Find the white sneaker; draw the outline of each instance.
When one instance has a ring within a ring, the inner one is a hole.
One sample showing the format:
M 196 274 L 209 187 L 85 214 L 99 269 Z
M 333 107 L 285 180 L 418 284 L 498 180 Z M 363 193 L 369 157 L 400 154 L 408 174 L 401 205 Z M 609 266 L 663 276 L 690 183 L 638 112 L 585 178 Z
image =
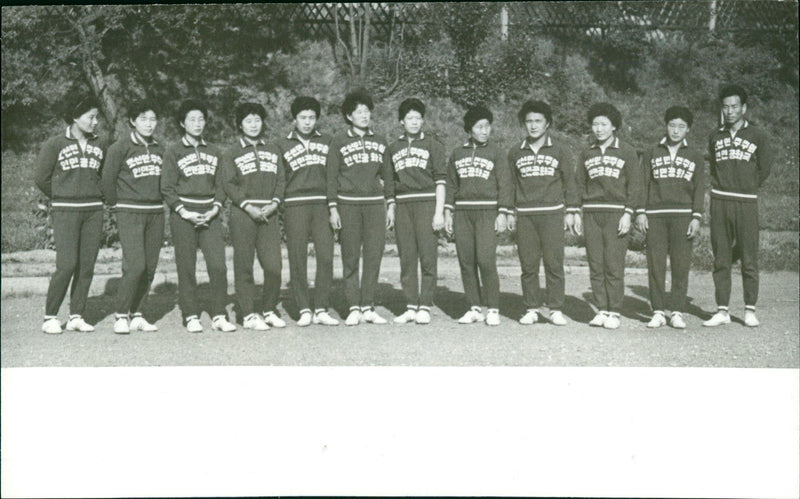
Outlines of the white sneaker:
M 551 312 L 550 317 L 550 322 L 554 325 L 559 326 L 563 326 L 567 325 L 567 320 L 559 309 Z
M 130 322 L 130 330 L 135 331 L 150 332 L 154 332 L 158 331 L 158 327 L 155 325 L 150 323 L 140 315 L 134 315 Z
M 129 334 L 130 330 L 127 316 L 118 316 L 115 321 L 113 328 L 114 333 L 119 334 Z
M 620 327 L 620 323 L 619 314 L 611 313 L 607 315 L 605 320 L 602 326 L 607 329 L 616 329 Z
M 272 327 L 279 328 L 283 328 L 286 326 L 286 322 L 278 316 L 274 311 L 264 312 L 263 319 L 265 323 Z
M 218 315 L 212 319 L 212 329 L 224 332 L 232 332 L 237 329 L 235 325 L 229 322 L 227 318 L 223 315 Z
M 671 327 L 678 329 L 686 329 L 686 324 L 680 312 L 672 312 L 669 323 Z
M 361 318 L 361 314 L 360 310 L 354 309 L 349 312 L 349 313 L 345 321 L 345 326 L 355 326 L 359 324 Z
M 745 325 L 749 327 L 757 327 L 760 323 L 756 316 L 755 311 L 749 310 L 745 311 L 744 321 Z
M 312 315 L 310 311 L 305 311 L 301 313 L 300 317 L 297 322 L 297 326 L 304 327 L 309 326 L 312 322 Z
M 313 319 L 313 323 L 316 324 L 330 326 L 339 326 L 339 322 L 336 318 L 331 317 L 327 311 L 319 311 L 314 314 Z
M 729 324 L 731 321 L 728 311 L 722 310 L 718 310 L 711 318 L 703 322 L 703 326 L 714 327 L 725 324 Z
M 588 324 L 594 327 L 602 327 L 604 324 L 608 315 L 607 311 L 599 311 L 595 316 Z
M 538 311 L 530 309 L 523 316 L 523 317 L 519 319 L 519 323 L 525 325 L 531 325 L 539 321 Z
M 471 309 L 465 313 L 458 321 L 459 324 L 469 324 L 479 322 L 484 322 L 484 315 L 477 309 Z
M 487 325 L 492 326 L 500 326 L 500 320 L 499 311 L 495 309 L 489 309 L 485 320 Z
M 197 317 L 192 317 L 187 320 L 186 327 L 187 331 L 191 333 L 199 333 L 203 331 L 203 327 L 200 321 Z
M 62 330 L 60 321 L 56 317 L 46 318 L 43 323 L 42 328 L 42 332 L 49 334 L 61 334 Z
M 647 325 L 648 328 L 656 328 L 661 327 L 667 324 L 666 317 L 662 311 L 656 311 Z
M 256 313 L 252 313 L 246 317 L 243 322 L 243 327 L 246 329 L 250 329 L 258 331 L 265 331 L 270 329 L 269 325 Z
M 395 317 L 393 320 L 394 323 L 403 324 L 410 322 L 416 322 L 417 311 L 413 309 L 407 309 L 404 313 L 399 316 Z
M 66 325 L 66 330 L 71 331 L 88 332 L 92 332 L 96 329 L 91 325 L 85 322 L 83 318 L 79 315 L 71 315 Z
M 372 309 L 368 309 L 362 313 L 363 320 L 368 323 L 379 325 L 387 324 L 387 321 L 376 312 Z
M 415 321 L 418 324 L 429 324 L 431 321 L 431 316 L 429 311 L 425 309 L 421 309 L 417 311 Z

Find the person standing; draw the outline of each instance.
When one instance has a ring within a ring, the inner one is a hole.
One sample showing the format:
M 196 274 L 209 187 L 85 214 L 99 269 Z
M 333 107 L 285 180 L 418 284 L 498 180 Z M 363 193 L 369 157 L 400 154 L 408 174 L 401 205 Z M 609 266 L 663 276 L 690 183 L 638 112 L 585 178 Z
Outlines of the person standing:
M 743 289 L 745 309 L 744 324 L 754 328 L 760 324 L 755 313 L 759 284 L 758 259 L 759 235 L 758 198 L 757 191 L 769 175 L 774 157 L 772 145 L 763 130 L 745 118 L 748 94 L 740 85 L 726 85 L 719 94 L 723 121 L 722 126 L 709 137 L 708 149 L 710 165 L 711 184 L 710 227 L 714 266 L 713 274 L 717 312 L 702 325 L 712 327 L 730 323 L 729 304 L 731 289 L 731 263 L 741 257 Z
M 128 108 L 128 123 L 132 130 L 129 134 L 122 137 L 109 148 L 107 160 L 102 173 L 102 185 L 106 203 L 114 209 L 120 241 L 123 252 L 122 277 L 118 291 L 114 332 L 118 334 L 127 334 L 131 331 L 157 332 L 157 326 L 148 322 L 142 315 L 141 306 L 147 294 L 154 277 L 164 236 L 165 217 L 160 185 L 164 148 L 154 137 L 158 116 L 149 101 L 137 101 Z
M 686 137 L 693 122 L 693 115 L 687 107 L 673 106 L 665 111 L 666 134 L 659 143 L 646 151 L 643 159 L 645 186 L 646 208 L 637 210 L 636 226 L 646 237 L 650 298 L 653 315 L 647 327 L 655 328 L 667 325 L 665 291 L 666 261 L 669 254 L 672 280 L 669 326 L 679 329 L 685 328 L 686 324 L 682 314 L 685 308 L 692 254 L 692 240 L 699 232 L 704 200 L 704 161 L 702 152 L 689 146 Z
M 49 282 L 42 332 L 56 335 L 63 331 L 57 315 L 68 288 L 70 288 L 70 315 L 65 327 L 69 331 L 92 332 L 95 328 L 86 322 L 83 317 L 94 268 L 103 233 L 103 206 L 100 176 L 106 152 L 106 142 L 95 134 L 98 123 L 99 103 L 95 98 L 87 94 L 75 94 L 66 98 L 63 117 L 67 125 L 65 132 L 51 138 L 44 143 L 36 160 L 35 184 L 51 201 L 52 223 L 56 249 L 56 269 Z

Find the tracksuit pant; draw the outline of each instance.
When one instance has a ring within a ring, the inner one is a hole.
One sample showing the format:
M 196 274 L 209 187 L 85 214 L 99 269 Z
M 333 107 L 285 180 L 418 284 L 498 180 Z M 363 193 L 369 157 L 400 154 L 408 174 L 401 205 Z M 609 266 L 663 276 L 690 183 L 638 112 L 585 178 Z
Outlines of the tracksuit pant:
M 277 216 L 271 217 L 269 222 L 257 222 L 238 206 L 231 208 L 230 233 L 234 250 L 234 276 L 237 299 L 244 318 L 255 312 L 264 312 L 275 311 L 280 295 L 282 259 L 281 252 L 281 235 Z M 256 256 L 264 274 L 262 296 L 256 309 L 256 288 L 254 282 L 254 256 Z
M 741 267 L 745 308 L 754 310 L 758 298 L 759 278 L 758 266 L 759 226 L 758 203 L 718 199 L 712 197 L 710 209 L 710 233 L 714 262 L 713 278 L 715 286 L 715 296 L 718 307 L 728 308 L 731 290 L 731 267 L 733 262 L 740 258 L 742 263 Z
M 329 222 L 329 211 L 326 203 L 316 203 L 303 205 L 287 206 L 284 211 L 284 227 L 286 234 L 292 294 L 301 314 L 305 312 L 311 312 L 307 275 L 308 246 L 309 238 L 313 241 L 316 264 L 313 307 L 315 312 L 327 311 L 329 304 L 329 297 L 333 274 L 333 260 L 334 240 L 333 231 Z
M 165 217 L 163 211 L 157 212 L 137 212 L 117 211 L 116 216 L 119 237 L 123 252 L 122 275 L 118 293 L 116 309 L 118 314 L 123 315 L 139 312 L 142 301 L 147 294 L 155 274 L 164 237 Z
M 183 219 L 173 211 L 170 215 L 170 225 L 175 251 L 175 257 L 178 274 L 179 305 L 185 322 L 194 317 L 199 318 L 201 311 L 197 295 L 196 267 L 198 246 L 202 251 L 204 256 L 209 277 L 212 298 L 210 316 L 226 315 L 227 287 L 225 256 L 225 246 L 222 231 L 221 222 L 219 216 L 213 218 L 207 227 L 196 227 L 191 223 Z
M 646 253 L 648 265 L 649 287 L 650 300 L 653 311 L 660 311 L 664 312 L 668 309 L 673 312 L 683 312 L 685 308 L 692 255 L 692 241 L 685 236 L 692 218 L 689 214 L 685 216 L 648 216 L 648 228 L 646 236 Z M 667 303 L 665 299 L 665 283 L 667 255 L 670 259 L 672 281 L 671 288 L 671 302 Z
M 103 232 L 103 209 L 85 211 L 52 210 L 52 220 L 56 250 L 56 269 L 50 280 L 46 301 L 45 318 L 55 317 L 70 285 L 70 315 L 83 315 L 99 249 L 101 244 Z
M 456 209 L 454 216 L 454 235 L 464 291 L 470 307 L 479 307 L 483 304 L 492 309 L 498 309 L 500 300 L 499 281 L 496 262 L 496 253 L 497 241 L 494 229 L 497 213 L 497 209 L 471 209 L 463 210 Z M 483 293 L 481 293 L 481 281 L 483 285 Z
M 384 205 L 380 204 L 340 204 L 338 210 L 340 214 L 342 226 L 340 233 L 340 241 L 343 269 L 343 277 L 345 285 L 345 297 L 350 309 L 367 310 L 373 308 L 379 274 L 380 266 L 385 243 L 385 227 L 386 211 Z M 363 270 L 359 286 L 359 261 L 363 255 Z
M 628 245 L 628 235 L 621 236 L 617 235 L 619 222 L 623 212 L 593 212 L 585 212 L 583 221 L 587 259 L 589 264 L 591 286 L 595 303 L 599 310 L 620 313 L 624 295 L 624 271 L 625 257 Z
M 437 279 L 437 257 L 438 237 L 431 227 L 435 209 L 435 201 L 423 201 L 398 203 L 396 208 L 395 225 L 395 231 L 401 267 L 401 284 L 409 309 L 420 309 L 429 310 L 432 305 Z M 421 288 L 419 278 L 418 263 L 421 270 Z
M 540 262 L 544 260 L 546 291 L 546 302 L 550 310 L 559 310 L 563 307 L 565 290 L 564 269 L 563 263 L 565 238 L 564 231 L 564 213 L 560 211 L 555 213 L 530 215 L 522 215 L 517 218 L 517 244 L 521 267 L 521 280 L 523 295 L 523 301 L 526 309 L 534 309 L 542 305 L 542 298 L 539 282 L 539 272 Z

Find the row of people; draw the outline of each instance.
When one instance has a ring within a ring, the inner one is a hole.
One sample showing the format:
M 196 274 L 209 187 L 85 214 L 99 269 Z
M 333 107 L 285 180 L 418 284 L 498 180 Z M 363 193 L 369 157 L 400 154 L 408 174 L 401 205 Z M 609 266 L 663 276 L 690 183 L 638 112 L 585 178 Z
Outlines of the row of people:
M 596 315 L 589 325 L 617 329 L 624 291 L 624 261 L 632 225 L 646 234 L 653 328 L 667 324 L 683 329 L 693 238 L 698 234 L 703 211 L 705 165 L 702 150 L 691 146 L 687 136 L 694 120 L 690 109 L 673 105 L 664 113 L 665 136 L 639 159 L 635 150 L 616 135 L 623 118 L 611 103 L 591 105 L 587 115 L 594 139 L 572 162 L 567 145 L 551 134 L 552 110 L 545 101 L 525 101 L 517 116 L 526 136 L 505 152 L 491 140 L 493 114 L 485 106 L 470 106 L 463 118 L 466 140 L 446 156 L 441 139 L 423 130 L 426 107 L 418 98 L 405 99 L 397 109 L 402 134 L 390 144 L 371 130 L 372 98 L 361 90 L 347 94 L 340 109 L 348 127 L 331 138 L 316 129 L 321 104 L 312 97 L 297 97 L 290 106 L 295 126 L 286 136 L 269 142 L 262 139 L 266 110 L 258 103 L 243 103 L 234 110 L 240 139 L 225 151 L 203 139 L 208 112 L 202 101 L 186 100 L 176 116 L 183 133 L 179 142 L 165 147 L 153 137 L 159 115 L 147 101 L 128 106 L 130 133 L 107 148 L 95 133 L 99 104 L 86 95 L 67 105 L 65 133 L 46 141 L 37 160 L 37 185 L 50 198 L 58 262 L 48 290 L 43 332 L 61 333 L 57 314 L 71 280 L 70 316 L 66 330 L 93 331 L 82 317 L 102 234 L 104 201 L 114 209 L 123 253 L 123 275 L 117 299 L 115 333 L 158 330 L 142 316 L 141 309 L 156 270 L 165 225 L 163 203 L 168 205 L 178 276 L 179 304 L 187 331 L 202 332 L 196 277 L 197 248 L 203 251 L 210 281 L 212 329 L 235 331 L 226 314 L 227 287 L 223 232 L 219 215 L 227 198 L 231 199 L 230 234 L 234 249 L 235 289 L 245 328 L 259 330 L 286 326 L 276 311 L 281 287 L 280 212 L 286 233 L 292 295 L 300 311 L 298 326 L 339 324 L 328 312 L 333 263 L 334 231 L 339 231 L 346 302 L 350 308 L 344 324 L 386 323 L 373 306 L 387 228 L 395 230 L 407 309 L 393 322 L 428 324 L 437 277 L 438 231 L 454 235 L 464 291 L 470 307 L 457 322 L 499 325 L 500 292 L 496 263 L 497 232 L 516 231 L 525 313 L 519 322 L 526 325 L 545 320 L 538 309 L 546 304 L 551 324 L 564 325 L 564 233 L 584 234 Z M 730 275 L 734 249 L 742 259 L 746 325 L 759 325 L 754 313 L 758 287 L 757 253 L 758 243 L 757 188 L 768 176 L 772 157 L 763 133 L 745 119 L 747 94 L 733 84 L 720 91 L 723 125 L 709 138 L 711 189 L 711 233 L 718 312 L 703 324 L 713 326 L 729 322 Z M 313 240 L 316 270 L 313 298 L 307 283 L 308 240 Z M 252 272 L 255 257 L 264 271 L 263 294 L 257 298 Z M 672 267 L 672 300 L 668 304 L 665 291 L 667 255 Z M 539 290 L 539 266 L 544 262 L 546 293 Z

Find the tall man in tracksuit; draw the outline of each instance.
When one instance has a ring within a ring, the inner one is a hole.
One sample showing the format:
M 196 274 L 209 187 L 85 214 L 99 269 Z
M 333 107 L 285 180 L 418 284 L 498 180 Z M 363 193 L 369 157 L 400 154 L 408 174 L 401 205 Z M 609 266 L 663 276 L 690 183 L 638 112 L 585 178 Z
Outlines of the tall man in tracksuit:
M 525 128 L 527 135 L 521 142 L 513 145 L 508 154 L 508 161 L 515 183 L 514 195 L 516 215 L 508 215 L 508 230 L 517 230 L 517 243 L 522 272 L 521 279 L 524 303 L 527 311 L 520 320 L 520 324 L 532 324 L 539 321 L 537 310 L 542 301 L 539 286 L 539 261 L 544 260 L 546 287 L 546 302 L 550 310 L 549 320 L 555 325 L 566 325 L 566 319 L 561 311 L 564 301 L 564 228 L 572 226 L 573 214 L 565 215 L 565 205 L 568 189 L 574 188 L 572 166 L 569 162 L 567 147 L 552 137 L 549 131 L 552 120 L 552 110 L 546 102 L 530 100 L 524 103 L 518 114 L 519 123 Z
M 437 137 L 422 132 L 425 110 L 425 105 L 417 98 L 403 100 L 399 107 L 398 116 L 405 132 L 390 146 L 384 160 L 389 161 L 392 172 L 392 190 L 396 204 L 394 216 L 394 224 L 401 267 L 401 285 L 407 301 L 407 310 L 393 320 L 397 323 L 415 322 L 419 324 L 429 323 L 437 277 L 437 254 L 438 240 L 436 232 L 444 228 L 444 215 L 445 187 L 447 174 L 444 147 Z M 421 288 L 417 270 L 418 262 L 421 269 Z
M 721 91 L 718 98 L 722 108 L 723 125 L 709 137 L 708 147 L 711 181 L 711 197 L 710 216 L 712 249 L 714 254 L 714 271 L 715 297 L 718 310 L 704 325 L 715 326 L 731 323 L 728 308 L 731 289 L 731 264 L 741 257 L 745 315 L 744 321 L 747 326 L 754 327 L 760 325 L 755 313 L 759 285 L 758 264 L 759 228 L 757 191 L 769 175 L 774 157 L 773 149 L 765 133 L 757 126 L 745 119 L 747 108 L 747 92 L 739 85 L 727 85 Z
M 294 129 L 278 142 L 284 165 L 285 187 L 283 221 L 286 235 L 292 295 L 300 311 L 298 326 L 307 326 L 311 323 L 334 326 L 340 323 L 328 314 L 330 289 L 333 277 L 334 234 L 330 224 L 327 199 L 326 164 L 329 152 L 330 137 L 319 132 L 315 127 L 320 114 L 320 103 L 312 97 L 301 96 L 294 99 L 291 105 L 291 112 L 294 119 Z M 310 301 L 307 274 L 308 245 L 310 237 L 313 242 L 316 264 L 313 303 Z
M 703 156 L 701 151 L 690 146 L 686 138 L 693 121 L 691 110 L 681 106 L 673 106 L 666 110 L 664 120 L 667 128 L 665 137 L 657 144 L 646 151 L 643 158 L 646 200 L 646 207 L 637 211 L 637 227 L 646 237 L 646 251 L 648 264 L 650 300 L 654 314 L 647 326 L 651 328 L 661 327 L 667 323 L 666 316 L 665 283 L 667 255 L 669 254 L 672 274 L 672 299 L 669 308 L 671 312 L 669 323 L 674 328 L 682 329 L 687 327 L 682 315 L 685 307 L 692 253 L 692 239 L 698 234 L 703 210 L 705 181 Z
M 371 97 L 362 90 L 347 94 L 342 105 L 342 113 L 348 126 L 347 130 L 333 138 L 327 160 L 327 194 L 331 224 L 334 229 L 341 229 L 340 238 L 346 299 L 351 309 L 344 323 L 351 326 L 358 325 L 362 319 L 366 322 L 385 325 L 386 321 L 374 310 L 374 302 L 383 250 L 385 245 L 386 215 L 385 203 L 390 206 L 394 204 L 389 191 L 392 175 L 388 163 L 384 161 L 387 145 L 383 138 L 376 135 L 370 127 L 371 112 L 373 105 Z M 363 272 L 359 286 L 359 265 L 363 249 Z

